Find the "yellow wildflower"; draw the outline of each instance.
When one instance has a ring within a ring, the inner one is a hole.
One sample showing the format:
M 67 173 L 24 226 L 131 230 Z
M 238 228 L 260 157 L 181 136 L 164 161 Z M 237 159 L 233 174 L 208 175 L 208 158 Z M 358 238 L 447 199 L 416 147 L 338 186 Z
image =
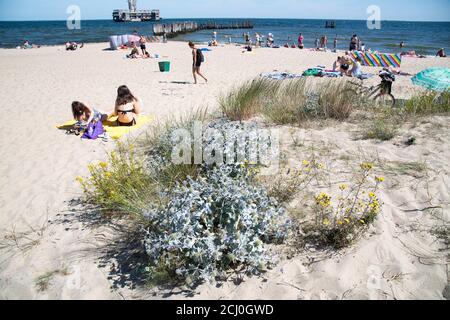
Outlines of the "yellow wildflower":
M 371 198 L 375 198 L 376 196 L 374 192 L 371 192 L 367 195 Z
M 108 164 L 107 162 L 103 162 L 103 161 L 99 163 L 100 167 L 104 169 L 107 168 Z
M 342 191 L 347 189 L 349 187 L 345 184 L 341 184 L 339 187 L 340 191 L 341 189 Z
M 371 163 L 361 163 L 360 167 L 362 167 L 360 168 L 366 171 L 369 171 L 373 169 L 373 164 Z
M 304 166 L 309 166 L 310 162 L 307 160 L 303 160 L 302 163 Z
M 323 221 L 323 225 L 327 226 L 331 223 L 330 222 L 326 217 Z
M 107 177 L 111 177 L 112 176 L 111 172 L 107 172 L 109 171 L 105 172 L 105 176 Z
M 83 183 L 84 181 L 84 180 L 81 176 L 77 176 L 76 179 L 76 181 L 80 182 L 78 183 Z
M 377 182 L 381 183 L 384 182 L 385 178 L 383 177 L 377 177 L 375 178 Z
M 322 193 L 317 196 L 316 197 L 316 204 L 321 206 L 325 208 L 329 207 L 331 204 L 331 197 L 325 193 L 322 192 Z
M 338 225 L 342 225 L 343 223 L 343 221 L 339 220 L 337 221 Z
M 350 220 L 347 218 L 345 218 L 344 221 L 348 223 L 350 223 Z

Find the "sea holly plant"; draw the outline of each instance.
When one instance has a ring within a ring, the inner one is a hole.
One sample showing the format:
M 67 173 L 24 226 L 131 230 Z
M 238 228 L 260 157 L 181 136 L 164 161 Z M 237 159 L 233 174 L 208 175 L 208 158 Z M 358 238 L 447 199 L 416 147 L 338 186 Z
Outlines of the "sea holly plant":
M 265 190 L 251 183 L 254 174 L 249 165 L 224 165 L 217 167 L 212 167 L 203 175 L 194 180 L 190 178 L 179 184 L 171 191 L 169 203 L 163 207 L 150 209 L 143 213 L 149 223 L 145 238 L 145 246 L 150 259 L 148 270 L 151 277 L 162 273 L 167 275 L 167 278 L 179 280 L 190 286 L 222 276 L 227 271 L 231 269 L 257 274 L 271 266 L 274 261 L 266 249 L 266 243 L 279 243 L 287 236 L 290 223 L 284 210 L 272 199 L 268 197 Z

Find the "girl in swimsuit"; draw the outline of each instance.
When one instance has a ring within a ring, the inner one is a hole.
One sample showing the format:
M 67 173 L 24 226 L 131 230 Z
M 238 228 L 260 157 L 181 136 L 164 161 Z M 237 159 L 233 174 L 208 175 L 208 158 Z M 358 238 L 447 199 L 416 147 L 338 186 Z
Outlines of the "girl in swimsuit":
M 141 112 L 141 107 L 139 101 L 131 92 L 127 86 L 120 86 L 118 89 L 118 93 L 115 105 L 115 109 L 111 116 L 118 116 L 117 123 L 118 126 L 132 126 L 136 124 L 137 117 Z
M 189 42 L 189 46 L 192 50 L 193 60 L 193 70 L 194 84 L 197 84 L 197 79 L 196 74 L 197 74 L 202 77 L 205 81 L 207 83 L 208 81 L 206 77 L 201 73 L 200 69 L 202 61 L 201 60 L 202 54 L 200 50 L 196 48 L 194 43 L 193 42 Z
M 107 121 L 108 115 L 101 112 L 97 110 L 92 108 L 89 106 L 75 100 L 72 104 L 72 113 L 74 118 L 78 122 L 73 126 L 78 129 L 82 129 L 86 128 L 89 123 L 93 121 Z

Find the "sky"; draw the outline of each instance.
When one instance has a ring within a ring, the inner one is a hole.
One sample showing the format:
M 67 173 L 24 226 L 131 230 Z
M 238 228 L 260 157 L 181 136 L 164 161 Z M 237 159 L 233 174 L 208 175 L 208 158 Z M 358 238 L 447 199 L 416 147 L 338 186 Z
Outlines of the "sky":
M 450 0 L 138 0 L 137 4 L 139 9 L 160 9 L 162 18 L 278 18 L 319 19 L 351 19 L 366 20 L 369 15 L 366 11 L 369 5 L 376 5 L 381 8 L 381 20 L 426 21 L 450 21 Z M 0 0 L 0 21 L 56 20 L 66 20 L 69 15 L 66 11 L 70 5 L 77 5 L 81 8 L 81 20 L 96 19 L 112 19 L 112 9 L 122 9 L 127 8 L 127 0 Z

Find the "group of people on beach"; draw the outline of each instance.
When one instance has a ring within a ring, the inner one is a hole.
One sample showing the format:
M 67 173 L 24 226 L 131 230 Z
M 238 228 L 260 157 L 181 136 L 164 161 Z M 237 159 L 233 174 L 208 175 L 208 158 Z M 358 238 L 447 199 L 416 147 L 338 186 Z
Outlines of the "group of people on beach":
M 79 46 L 77 42 L 67 42 L 66 45 L 66 51 L 76 51 L 79 47 L 80 49 L 84 47 L 84 44 L 83 43 Z
M 341 76 L 360 77 L 362 74 L 361 63 L 362 63 L 361 59 L 357 56 L 354 60 L 350 55 L 350 52 L 347 51 L 344 56 L 339 56 L 333 65 L 333 70 L 334 72 L 339 71 L 341 74 Z
M 76 121 L 75 128 L 80 131 L 86 129 L 89 124 L 93 122 L 99 122 L 97 121 L 106 122 L 111 117 L 117 116 L 116 125 L 119 126 L 127 126 L 127 127 L 136 125 L 137 121 L 137 117 L 141 114 L 141 104 L 139 99 L 133 95 L 127 86 L 123 85 L 118 88 L 117 92 L 117 96 L 114 109 L 111 112 L 107 113 L 102 112 L 84 103 L 78 101 L 74 101 L 71 106 L 73 116 Z
M 139 42 L 139 46 L 141 50 L 142 54 L 141 56 L 138 49 L 138 48 L 135 42 L 134 41 L 130 43 L 131 49 L 132 49 L 130 53 L 130 54 L 127 55 L 127 58 L 134 59 L 140 58 L 140 57 L 145 59 L 146 58 L 151 58 L 151 56 L 149 52 L 147 50 L 146 46 L 147 38 L 146 40 L 145 36 L 140 36 Z

